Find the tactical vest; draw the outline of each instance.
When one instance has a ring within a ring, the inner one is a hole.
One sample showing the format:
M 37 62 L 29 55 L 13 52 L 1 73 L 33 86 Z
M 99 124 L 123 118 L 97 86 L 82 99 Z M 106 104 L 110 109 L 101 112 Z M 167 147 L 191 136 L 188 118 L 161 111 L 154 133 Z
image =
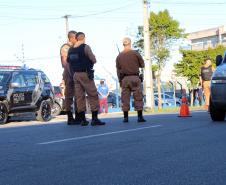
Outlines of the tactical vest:
M 70 64 L 74 72 L 86 72 L 90 69 L 92 65 L 92 61 L 85 55 L 85 48 L 86 44 L 82 44 L 78 47 L 74 48 L 70 48 L 68 52 L 68 61 Z
M 209 67 L 202 67 L 201 70 L 201 74 L 202 80 L 206 81 L 210 81 L 213 73 L 211 64 Z

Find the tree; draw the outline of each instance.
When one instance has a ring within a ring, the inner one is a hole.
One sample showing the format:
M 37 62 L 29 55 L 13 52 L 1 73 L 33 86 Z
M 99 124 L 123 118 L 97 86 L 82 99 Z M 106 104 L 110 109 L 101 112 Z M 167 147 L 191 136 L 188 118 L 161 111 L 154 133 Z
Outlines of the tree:
M 213 49 L 209 48 L 208 50 L 202 51 L 182 50 L 180 51 L 182 55 L 182 60 L 178 63 L 174 65 L 177 76 L 179 76 L 186 77 L 190 84 L 193 93 L 193 89 L 197 87 L 199 83 L 199 78 L 201 66 L 203 65 L 204 60 L 208 58 L 212 61 L 215 61 L 215 57 L 220 54 L 223 54 L 226 49 L 224 46 L 219 45 L 217 48 Z M 191 105 L 193 105 L 193 98 L 191 98 Z M 215 63 L 212 64 L 215 66 Z
M 170 16 L 168 10 L 165 10 L 158 13 L 157 14 L 151 11 L 149 20 L 150 24 L 150 39 L 152 55 L 152 60 L 155 61 L 158 66 L 157 76 L 158 92 L 159 101 L 158 102 L 158 108 L 160 109 L 162 108 L 161 87 L 161 73 L 166 63 L 170 56 L 170 47 L 174 44 L 176 40 L 185 36 L 184 31 L 183 29 L 179 28 L 179 23 Z M 143 50 L 143 27 L 139 26 L 138 29 L 137 40 L 134 44 L 134 45 L 138 50 L 142 52 Z

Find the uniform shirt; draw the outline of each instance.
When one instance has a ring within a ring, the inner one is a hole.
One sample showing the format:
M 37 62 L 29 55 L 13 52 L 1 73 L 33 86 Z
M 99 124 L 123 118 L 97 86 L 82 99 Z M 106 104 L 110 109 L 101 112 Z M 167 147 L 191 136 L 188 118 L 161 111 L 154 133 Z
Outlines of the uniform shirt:
M 128 51 L 124 51 L 119 54 L 116 59 L 116 63 L 117 73 L 118 77 L 120 77 L 120 74 L 129 75 L 133 75 L 139 74 L 139 68 L 144 68 L 144 61 L 139 53 L 133 50 L 126 50 Z
M 109 90 L 107 85 L 103 84 L 104 85 L 99 85 L 97 91 L 98 89 L 99 95 L 99 99 L 107 98 Z
M 60 50 L 61 60 L 62 67 L 64 68 L 68 65 L 67 62 L 68 50 L 70 49 L 70 45 L 68 44 L 64 44 L 61 48 Z
M 201 74 L 200 75 L 203 81 L 210 81 L 213 73 L 213 68 L 211 65 L 207 67 L 202 67 L 201 70 Z
M 93 63 L 94 65 L 96 62 L 96 58 L 92 51 L 90 46 L 88 45 L 86 45 L 84 49 L 85 50 L 85 54 Z

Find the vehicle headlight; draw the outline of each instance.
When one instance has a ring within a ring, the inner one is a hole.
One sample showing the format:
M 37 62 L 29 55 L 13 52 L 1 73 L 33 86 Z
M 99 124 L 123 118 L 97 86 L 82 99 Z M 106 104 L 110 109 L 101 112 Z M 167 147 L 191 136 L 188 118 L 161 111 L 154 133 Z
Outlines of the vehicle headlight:
M 212 80 L 210 81 L 214 84 L 219 83 L 223 84 L 221 83 L 226 83 L 226 69 L 224 69 L 220 68 L 222 69 L 217 69 L 212 76 Z
M 226 84 L 226 80 L 224 79 L 217 79 L 213 80 L 212 78 L 212 83 L 215 84 Z

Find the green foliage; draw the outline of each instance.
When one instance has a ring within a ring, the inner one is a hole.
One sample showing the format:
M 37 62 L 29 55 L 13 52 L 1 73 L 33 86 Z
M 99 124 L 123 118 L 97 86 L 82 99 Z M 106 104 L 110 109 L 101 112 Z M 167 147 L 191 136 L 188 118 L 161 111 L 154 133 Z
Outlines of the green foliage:
M 174 41 L 185 36 L 184 31 L 184 30 L 179 28 L 179 23 L 170 16 L 168 10 L 164 10 L 157 13 L 152 12 L 151 11 L 149 20 L 150 24 L 150 37 L 151 49 L 153 58 L 156 62 L 159 67 L 158 69 L 160 73 L 161 72 L 167 61 L 170 55 L 170 51 L 169 50 L 173 43 L 174 45 Z M 143 28 L 141 25 L 138 29 L 137 38 L 135 44 L 134 42 L 134 47 L 138 49 L 141 53 L 142 52 L 144 47 L 143 44 L 144 43 L 143 36 Z
M 173 41 L 182 37 L 184 37 L 184 30 L 179 28 L 179 22 L 173 19 L 169 14 L 168 10 L 164 10 L 157 13 L 157 14 L 153 12 L 150 13 L 150 20 L 149 18 L 150 26 L 150 36 L 152 43 L 153 49 L 165 47 L 163 48 L 169 48 Z
M 203 63 L 207 58 L 211 60 L 214 67 L 215 65 L 215 57 L 220 54 L 222 54 L 223 55 L 226 48 L 222 46 L 218 46 L 217 48 L 213 49 L 209 48 L 208 50 L 202 51 L 183 50 L 179 51 L 181 52 L 183 57 L 181 61 L 178 63 L 174 65 L 177 76 L 179 76 L 186 77 L 190 82 L 192 87 L 196 87 L 198 85 L 199 79 L 200 69 L 203 64 Z
M 155 72 L 159 70 L 159 69 L 158 65 L 154 64 L 152 66 L 152 72 Z

